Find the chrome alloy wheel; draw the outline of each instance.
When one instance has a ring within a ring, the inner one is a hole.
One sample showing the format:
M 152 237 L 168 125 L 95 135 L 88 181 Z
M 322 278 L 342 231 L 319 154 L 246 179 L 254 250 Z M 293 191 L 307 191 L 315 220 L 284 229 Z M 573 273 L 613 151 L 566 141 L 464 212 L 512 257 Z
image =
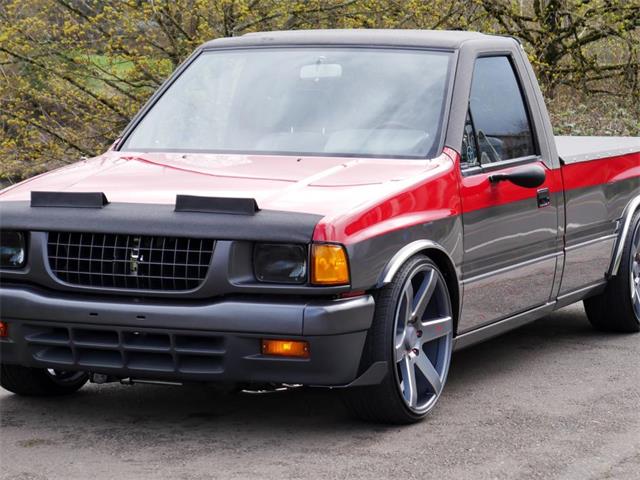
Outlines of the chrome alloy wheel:
M 404 285 L 395 314 L 394 345 L 398 386 L 407 407 L 416 414 L 424 414 L 434 406 L 443 388 L 449 368 L 453 341 L 453 327 L 452 310 L 444 280 L 440 274 L 428 265 L 419 265 L 409 276 Z
M 630 284 L 631 298 L 633 309 L 636 317 L 640 322 L 640 223 L 639 223 L 632 238 L 631 247 Z

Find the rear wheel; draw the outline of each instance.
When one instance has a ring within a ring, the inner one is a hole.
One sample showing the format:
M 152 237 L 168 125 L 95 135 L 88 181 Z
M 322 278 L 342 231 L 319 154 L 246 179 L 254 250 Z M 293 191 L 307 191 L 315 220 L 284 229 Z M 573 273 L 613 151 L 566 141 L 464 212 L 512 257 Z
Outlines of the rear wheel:
M 88 380 L 88 375 L 84 372 L 68 371 L 25 367 L 16 365 L 2 365 L 0 369 L 0 384 L 3 388 L 19 395 L 28 396 L 53 396 L 70 394 L 75 392 L 81 388 Z
M 385 361 L 388 366 L 388 373 L 381 384 L 369 387 L 356 388 L 345 391 L 345 401 L 351 413 L 361 419 L 383 423 L 406 424 L 421 420 L 432 410 L 440 396 L 447 376 L 451 358 L 453 338 L 453 325 L 452 310 L 449 293 L 443 276 L 436 265 L 425 256 L 416 256 L 409 260 L 396 275 L 391 283 L 379 291 L 376 298 L 376 310 L 373 325 L 369 333 L 363 359 L 365 365 L 378 361 Z
M 605 291 L 600 295 L 584 300 L 584 306 L 589 320 L 596 329 L 604 331 L 610 331 L 627 333 L 640 331 L 640 212 L 637 212 L 632 219 L 630 232 L 624 244 L 622 261 L 617 275 L 610 280 Z

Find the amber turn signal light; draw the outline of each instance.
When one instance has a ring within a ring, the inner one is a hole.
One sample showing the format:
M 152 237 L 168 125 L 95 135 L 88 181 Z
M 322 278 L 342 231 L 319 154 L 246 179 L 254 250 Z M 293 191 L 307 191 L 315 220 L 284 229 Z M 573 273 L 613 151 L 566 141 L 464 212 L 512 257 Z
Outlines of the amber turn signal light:
M 261 350 L 263 355 L 267 355 L 302 358 L 309 358 L 310 354 L 309 344 L 305 341 L 281 340 L 263 339 Z
M 344 247 L 339 245 L 323 244 L 312 245 L 312 268 L 311 283 L 319 285 L 344 285 L 350 283 L 349 271 L 346 253 Z
M 0 338 L 5 338 L 9 336 L 8 325 L 6 322 L 0 321 Z

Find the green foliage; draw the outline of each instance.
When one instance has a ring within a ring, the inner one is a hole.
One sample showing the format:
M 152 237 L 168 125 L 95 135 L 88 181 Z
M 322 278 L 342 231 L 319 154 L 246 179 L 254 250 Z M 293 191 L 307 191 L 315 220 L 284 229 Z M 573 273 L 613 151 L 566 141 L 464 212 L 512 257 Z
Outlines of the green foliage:
M 477 0 L 493 20 L 492 29 L 499 33 L 506 32 L 521 39 L 529 53 L 529 57 L 549 95 L 553 96 L 556 87 L 561 84 L 577 86 L 582 89 L 598 91 L 605 79 L 617 79 L 631 89 L 638 89 L 640 61 L 639 53 L 640 9 L 640 0 L 533 0 L 528 2 L 518 1 Z
M 253 31 L 319 28 L 376 28 L 465 29 L 510 34 L 521 37 L 548 94 L 555 95 L 551 111 L 562 132 L 640 135 L 639 106 L 640 0 L 475 0 L 471 1 L 453 0 L 59 0 L 5 0 L 0 3 L 0 181 L 11 182 L 56 166 L 100 153 L 116 139 L 128 121 L 165 78 L 202 42 L 218 37 L 239 35 Z
M 640 136 L 640 110 L 637 103 L 630 103 L 631 99 L 610 95 L 594 95 L 579 91 L 569 87 L 559 87 L 557 95 L 551 104 L 550 113 L 556 134 L 561 135 L 628 136 Z

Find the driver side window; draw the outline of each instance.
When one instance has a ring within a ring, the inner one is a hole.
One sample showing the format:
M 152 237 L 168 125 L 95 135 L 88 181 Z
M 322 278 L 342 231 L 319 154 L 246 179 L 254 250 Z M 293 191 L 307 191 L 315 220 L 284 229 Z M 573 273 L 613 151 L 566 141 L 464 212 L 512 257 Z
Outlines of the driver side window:
M 466 153 L 468 166 L 480 165 L 536 155 L 531 124 L 520 86 L 511 62 L 507 56 L 477 58 L 475 64 L 469 104 L 470 112 L 467 116 L 464 135 L 463 148 L 468 151 L 463 153 L 463 162 Z M 469 156 L 476 149 L 474 164 Z M 475 136 L 475 142 L 470 140 Z M 471 128 L 467 127 L 470 122 Z

